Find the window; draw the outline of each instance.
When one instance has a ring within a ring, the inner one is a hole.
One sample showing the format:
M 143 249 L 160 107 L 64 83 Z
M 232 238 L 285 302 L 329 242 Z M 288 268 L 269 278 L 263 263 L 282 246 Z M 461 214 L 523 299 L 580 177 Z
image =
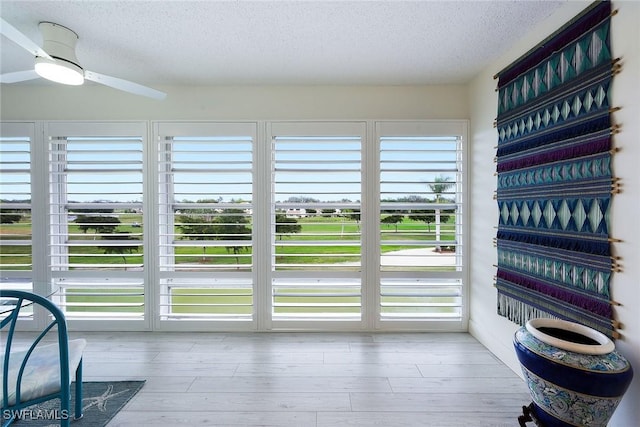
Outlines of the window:
M 0 263 L 1 277 L 0 286 L 32 291 L 33 276 L 32 229 L 32 148 L 35 130 L 33 123 L 2 123 L 0 138 Z
M 463 315 L 463 296 L 464 282 L 463 231 L 464 219 L 463 186 L 464 182 L 462 148 L 464 129 L 444 124 L 439 127 L 432 124 L 379 122 L 377 128 L 379 146 L 380 286 L 379 292 L 380 320 L 461 319 Z
M 274 123 L 271 130 L 271 178 L 272 192 L 270 209 L 272 242 L 271 269 L 273 273 L 272 286 L 272 320 L 315 320 L 322 319 L 361 320 L 361 256 L 362 145 L 365 135 L 365 126 L 361 123 Z
M 253 319 L 253 219 L 254 215 L 253 194 L 253 157 L 256 134 L 255 124 L 171 124 L 158 124 L 159 216 L 160 315 L 162 320 L 230 320 L 245 321 Z
M 57 295 L 57 302 L 64 310 L 68 319 L 143 319 L 145 312 L 144 268 L 145 264 L 144 166 L 146 125 L 142 124 L 89 124 L 57 123 L 49 126 L 48 142 L 50 187 L 49 219 L 50 227 L 50 265 L 52 285 Z
M 0 212 L 1 286 L 29 289 L 52 296 L 65 312 L 71 328 L 125 330 L 431 330 L 465 330 L 467 316 L 467 220 L 465 158 L 467 124 L 463 121 L 359 121 L 187 122 L 66 122 L 2 123 L 0 138 Z

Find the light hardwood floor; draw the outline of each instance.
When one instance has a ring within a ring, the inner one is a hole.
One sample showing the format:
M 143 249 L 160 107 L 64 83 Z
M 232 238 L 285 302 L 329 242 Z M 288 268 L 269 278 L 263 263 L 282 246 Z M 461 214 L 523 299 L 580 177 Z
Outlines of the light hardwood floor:
M 462 426 L 516 426 L 523 405 L 529 404 L 530 398 L 523 381 L 472 337 L 464 333 L 73 333 L 89 341 L 85 355 L 84 376 L 87 381 L 102 380 L 146 379 L 146 385 L 107 426 L 298 426 L 302 427 L 357 426 L 430 426 L 439 427 Z

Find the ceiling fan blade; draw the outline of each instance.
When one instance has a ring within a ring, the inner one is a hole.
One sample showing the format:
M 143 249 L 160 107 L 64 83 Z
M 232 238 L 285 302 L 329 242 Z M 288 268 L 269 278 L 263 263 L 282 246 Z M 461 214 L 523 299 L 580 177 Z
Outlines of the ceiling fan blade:
M 43 49 L 17 29 L 2 18 L 0 18 L 0 33 L 2 34 L 15 43 L 31 53 L 35 56 L 46 57 L 44 58 L 53 59 Z
M 164 99 L 166 97 L 166 93 L 126 80 L 93 72 L 91 71 L 85 70 L 84 75 L 86 79 L 92 81 L 117 89 L 127 92 L 160 100 Z
M 0 83 L 13 83 L 30 80 L 36 79 L 40 77 L 34 70 L 26 70 L 22 71 L 7 73 L 0 75 Z

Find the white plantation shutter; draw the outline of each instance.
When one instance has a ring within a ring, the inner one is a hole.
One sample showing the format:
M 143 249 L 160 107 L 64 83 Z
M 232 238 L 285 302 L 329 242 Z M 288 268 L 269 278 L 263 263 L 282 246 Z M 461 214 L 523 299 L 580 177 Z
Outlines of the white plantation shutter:
M 0 128 L 0 216 L 0 287 L 32 289 L 51 296 L 66 312 L 71 328 L 118 330 L 434 330 L 465 330 L 468 311 L 466 168 L 467 123 L 463 121 L 359 121 L 175 122 L 2 122 Z
M 271 216 L 272 248 L 271 267 L 273 272 L 272 287 L 272 315 L 274 320 L 309 320 L 328 319 L 359 320 L 361 316 L 361 258 L 362 146 L 365 135 L 365 126 L 361 123 L 275 123 L 272 128 L 272 177 Z
M 0 129 L 0 267 L 1 277 L 0 286 L 10 288 L 27 290 L 31 291 L 33 287 L 32 218 L 32 147 L 35 129 L 33 123 L 3 123 Z
M 53 288 L 57 291 L 57 302 L 71 319 L 144 319 L 145 310 L 144 267 L 145 263 L 144 214 L 144 170 L 146 125 L 138 123 L 58 123 L 49 126 L 50 264 Z
M 462 319 L 464 306 L 463 296 L 465 272 L 464 251 L 464 179 L 463 146 L 464 129 L 452 125 L 450 130 L 446 123 L 438 127 L 427 124 L 390 122 L 378 124 L 379 161 L 380 253 L 380 320 Z
M 256 133 L 255 123 L 224 123 L 196 124 L 165 123 L 158 125 L 159 227 L 160 311 L 162 320 L 252 320 L 253 310 L 253 180 L 253 156 Z

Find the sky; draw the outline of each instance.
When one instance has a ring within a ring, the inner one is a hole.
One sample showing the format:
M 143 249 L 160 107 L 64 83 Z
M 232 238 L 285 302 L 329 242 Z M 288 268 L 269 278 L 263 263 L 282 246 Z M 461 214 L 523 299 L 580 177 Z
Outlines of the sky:
M 311 197 L 321 201 L 362 200 L 361 183 L 363 165 L 361 137 L 289 137 L 273 139 L 272 168 L 274 199 L 283 203 L 290 197 Z M 223 202 L 251 199 L 253 175 L 252 167 L 254 143 L 250 137 L 222 137 L 182 138 L 176 137 L 170 142 L 161 142 L 160 147 L 171 151 L 158 152 L 158 169 L 169 169 L 163 178 L 167 184 L 160 187 L 174 190 L 174 201 L 212 199 L 221 198 Z M 98 200 L 120 202 L 141 202 L 143 195 L 144 157 L 143 140 L 139 138 L 70 138 L 63 142 L 55 142 L 51 157 L 61 161 L 52 163 L 51 169 L 60 168 L 65 177 L 69 201 L 90 202 Z M 382 199 L 390 199 L 412 195 L 434 198 L 429 186 L 438 176 L 448 177 L 451 182 L 455 181 L 457 139 L 453 138 L 403 138 L 382 138 L 380 144 L 380 190 Z M 0 187 L 0 198 L 6 200 L 29 199 L 30 185 L 28 140 L 3 138 L 0 147 L 0 162 L 3 172 Z

